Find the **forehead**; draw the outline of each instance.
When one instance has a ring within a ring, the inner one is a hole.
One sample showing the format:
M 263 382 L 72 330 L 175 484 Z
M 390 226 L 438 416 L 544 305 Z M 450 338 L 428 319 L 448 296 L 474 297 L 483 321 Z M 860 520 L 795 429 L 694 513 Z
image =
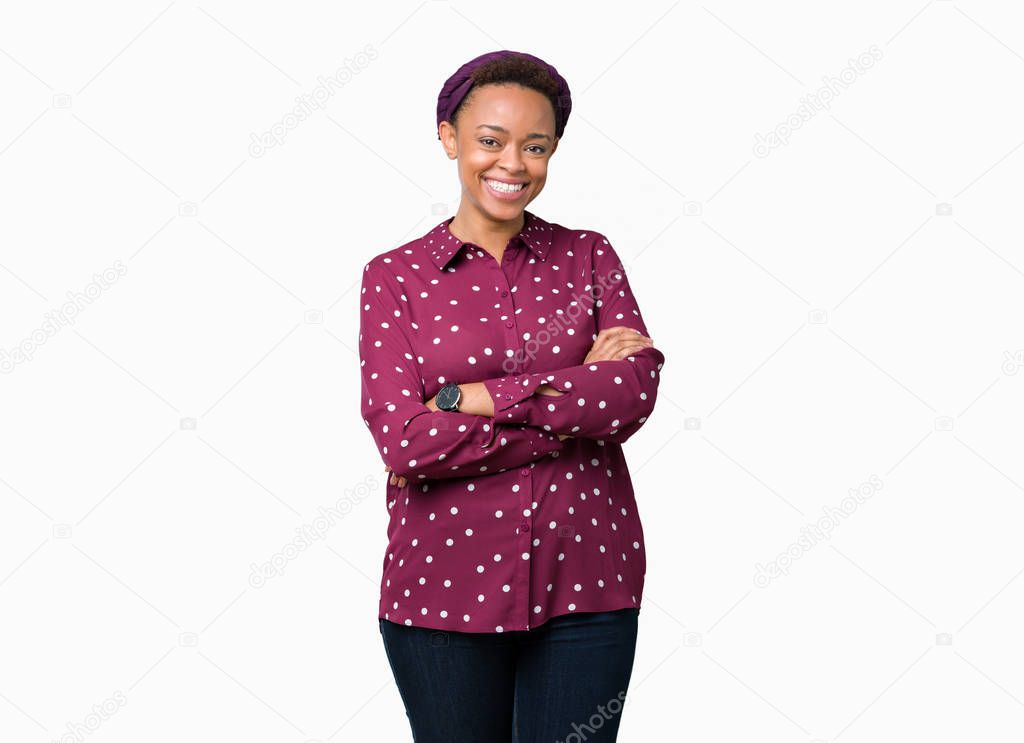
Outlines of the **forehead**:
M 548 98 L 538 91 L 515 84 L 487 84 L 471 90 L 470 97 L 463 109 L 463 121 L 472 128 L 482 123 L 499 125 L 513 132 L 520 130 L 538 131 L 553 134 L 555 119 L 553 106 Z

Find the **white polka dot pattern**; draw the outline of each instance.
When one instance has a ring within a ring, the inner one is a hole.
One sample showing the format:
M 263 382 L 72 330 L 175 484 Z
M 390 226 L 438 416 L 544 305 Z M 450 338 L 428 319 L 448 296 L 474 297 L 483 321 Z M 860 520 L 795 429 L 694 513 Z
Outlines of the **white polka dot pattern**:
M 407 625 L 476 632 L 526 631 L 562 614 L 640 606 L 646 569 L 643 531 L 621 445 L 652 415 L 664 356 L 657 348 L 646 348 L 622 360 L 582 363 L 601 328 L 628 326 L 648 334 L 616 252 L 601 233 L 565 228 L 526 211 L 523 230 L 508 242 L 500 261 L 478 246 L 458 240 L 443 221 L 424 236 L 373 258 L 364 268 L 360 298 L 360 352 L 363 418 L 385 463 L 409 480 L 404 487 L 387 484 L 387 502 L 390 517 L 378 617 Z M 447 382 L 482 382 L 494 401 L 495 417 L 432 411 L 424 405 Z M 556 396 L 534 393 L 545 382 L 565 394 Z

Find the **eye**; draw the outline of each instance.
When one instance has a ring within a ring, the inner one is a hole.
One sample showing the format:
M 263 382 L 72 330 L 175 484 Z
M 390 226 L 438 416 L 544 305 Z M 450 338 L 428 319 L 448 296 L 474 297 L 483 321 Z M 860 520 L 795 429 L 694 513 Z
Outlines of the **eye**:
M 496 139 L 489 137 L 485 137 L 478 140 L 478 141 L 485 146 L 492 146 L 492 144 L 498 144 Z M 537 148 L 532 153 L 540 155 L 546 153 L 546 148 L 539 145 L 531 145 L 530 148 Z

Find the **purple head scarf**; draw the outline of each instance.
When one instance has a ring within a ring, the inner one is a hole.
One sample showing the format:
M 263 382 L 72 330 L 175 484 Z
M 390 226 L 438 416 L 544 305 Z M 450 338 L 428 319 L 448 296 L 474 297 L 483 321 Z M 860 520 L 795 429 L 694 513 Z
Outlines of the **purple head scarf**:
M 568 82 L 557 72 L 556 68 L 537 57 L 526 53 L 507 50 L 501 50 L 480 55 L 461 66 L 443 85 L 437 100 L 437 125 L 450 118 L 460 103 L 469 92 L 474 83 L 470 75 L 477 67 L 492 60 L 510 56 L 519 56 L 528 58 L 545 68 L 557 82 L 559 86 L 555 109 L 556 129 L 556 138 L 561 138 L 571 110 L 571 98 Z

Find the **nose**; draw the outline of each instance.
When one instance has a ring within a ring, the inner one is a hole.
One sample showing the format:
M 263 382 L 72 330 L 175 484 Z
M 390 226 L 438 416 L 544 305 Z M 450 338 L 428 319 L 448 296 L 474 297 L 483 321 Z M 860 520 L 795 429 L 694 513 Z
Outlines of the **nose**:
M 498 164 L 508 173 L 512 176 L 522 173 L 524 169 L 522 156 L 518 146 L 511 144 L 503 152 Z

